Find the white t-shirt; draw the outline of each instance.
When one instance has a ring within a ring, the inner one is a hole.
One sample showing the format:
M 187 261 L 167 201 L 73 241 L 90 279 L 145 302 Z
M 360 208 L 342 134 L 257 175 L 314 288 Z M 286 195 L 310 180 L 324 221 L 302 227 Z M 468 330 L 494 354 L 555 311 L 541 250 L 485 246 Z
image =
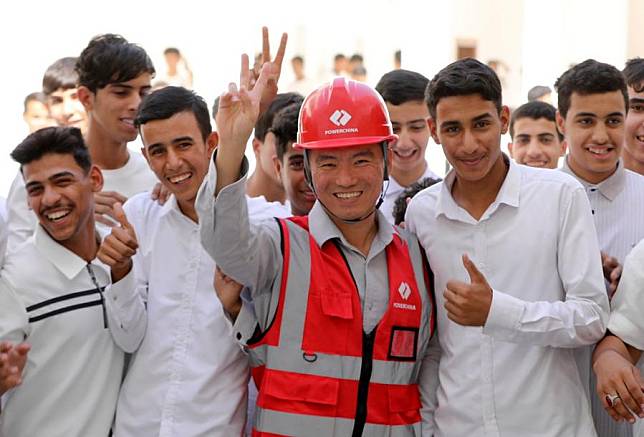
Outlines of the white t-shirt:
M 144 157 L 139 153 L 129 150 L 130 158 L 124 167 L 114 170 L 102 170 L 104 181 L 103 191 L 115 191 L 128 198 L 141 192 L 151 190 L 158 181 L 156 177 L 149 167 Z M 7 250 L 12 251 L 33 234 L 37 221 L 37 217 L 30 209 L 27 202 L 27 195 L 22 175 L 20 170 L 12 183 L 7 200 L 8 220 L 8 235 Z
M 249 217 L 251 221 L 260 221 L 272 218 L 287 218 L 293 215 L 288 206 L 276 201 L 274 202 L 268 202 L 264 196 L 251 197 L 246 195 L 247 204 Z

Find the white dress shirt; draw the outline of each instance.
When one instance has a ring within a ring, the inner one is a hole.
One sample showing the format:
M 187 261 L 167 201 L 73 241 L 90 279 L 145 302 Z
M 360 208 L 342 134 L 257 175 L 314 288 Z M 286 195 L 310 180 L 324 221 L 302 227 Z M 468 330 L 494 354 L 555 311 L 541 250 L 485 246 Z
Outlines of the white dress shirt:
M 394 208 L 395 202 L 404 191 L 407 188 L 399 184 L 393 176 L 389 175 L 389 179 L 388 182 L 384 182 L 383 186 L 386 190 L 385 197 L 382 204 L 379 209 L 390 223 L 394 224 L 393 210 Z M 440 180 L 440 177 L 433 172 L 427 164 L 425 172 L 416 182 L 419 182 L 426 178 L 431 178 Z
M 573 176 L 583 185 L 590 202 L 598 238 L 600 250 L 616 258 L 622 265 L 626 256 L 632 249 L 644 236 L 644 177 L 624 168 L 622 160 L 618 162 L 615 172 L 605 180 L 597 184 L 592 184 L 580 178 L 570 168 L 566 158 L 561 170 Z M 577 352 L 578 365 L 583 382 L 588 385 L 588 392 L 591 402 L 591 409 L 598 434 L 604 437 L 628 437 L 632 434 L 631 425 L 626 422 L 616 422 L 605 412 L 601 399 L 596 395 L 595 382 L 591 369 L 591 358 L 593 347 L 587 347 Z
M 582 187 L 571 177 L 555 170 L 534 169 L 506 161 L 510 168 L 495 200 L 478 221 L 457 204 L 450 193 L 456 175 L 452 170 L 443 181 L 423 191 L 413 198 L 407 210 L 406 228 L 416 233 L 428 256 L 435 278 L 437 310 L 437 328 L 441 352 L 438 373 L 437 409 L 434 414 L 435 436 L 454 436 L 589 437 L 595 435 L 589 408 L 575 363 L 571 348 L 594 343 L 603 336 L 608 318 L 608 300 L 605 292 L 598 247 L 589 204 Z M 450 279 L 470 282 L 460 257 L 466 252 L 486 278 L 493 291 L 492 305 L 484 327 L 465 327 L 450 321 L 444 308 L 443 290 Z
M 124 210 L 137 235 L 139 249 L 134 258 L 137 276 L 147 304 L 148 322 L 146 334 L 132 361 L 120 394 L 115 425 L 115 437 L 153 437 L 240 436 L 246 419 L 248 371 L 247 359 L 236 343 L 213 287 L 215 263 L 201 246 L 198 224 L 182 214 L 173 195 L 162 207 L 151 199 L 149 193 L 142 193 L 126 202 Z
M 124 352 L 132 352 L 137 348 L 145 332 L 145 309 L 135 288 L 133 272 L 111 285 L 110 269 L 95 258 L 90 264 L 49 237 L 40 225 L 35 233 L 13 253 L 8 254 L 0 279 L 0 341 L 20 342 L 25 341 L 31 345 L 21 384 L 6 394 L 0 418 L 0 435 L 7 437 L 107 437 L 112 424 L 123 371 Z

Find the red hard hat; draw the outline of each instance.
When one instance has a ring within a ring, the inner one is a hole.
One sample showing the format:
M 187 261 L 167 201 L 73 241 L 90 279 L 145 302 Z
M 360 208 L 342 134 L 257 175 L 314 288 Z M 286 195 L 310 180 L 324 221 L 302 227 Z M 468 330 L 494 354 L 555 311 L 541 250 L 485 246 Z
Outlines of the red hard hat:
M 374 89 L 363 83 L 337 76 L 331 83 L 322 86 L 308 95 L 303 104 L 299 114 L 297 142 L 294 146 L 300 149 L 316 149 L 345 147 L 395 141 L 398 137 L 393 134 L 392 127 L 384 101 Z

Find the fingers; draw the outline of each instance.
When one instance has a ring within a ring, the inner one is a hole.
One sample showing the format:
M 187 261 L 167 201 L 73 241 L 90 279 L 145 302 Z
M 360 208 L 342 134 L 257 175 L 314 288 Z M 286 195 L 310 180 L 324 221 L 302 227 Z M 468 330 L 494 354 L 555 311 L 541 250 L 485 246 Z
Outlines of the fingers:
M 102 191 L 94 194 L 95 202 L 99 204 L 106 205 L 111 207 L 116 202 L 124 203 L 127 201 L 127 197 L 117 192 L 113 191 Z
M 462 254 L 462 261 L 465 268 L 468 273 L 470 280 L 472 284 L 486 284 L 487 286 L 487 281 L 485 277 L 478 269 L 474 263 L 472 262 L 467 254 Z
M 281 70 L 281 66 L 285 55 L 285 53 L 288 37 L 287 33 L 283 33 L 280 41 L 280 45 L 276 54 L 275 60 L 272 62 L 278 66 L 278 70 Z
M 242 54 L 241 59 L 240 82 L 240 88 L 247 89 L 251 89 L 251 73 L 249 69 L 249 58 L 247 54 Z
M 265 25 L 263 28 L 262 26 L 262 64 L 267 63 L 265 62 L 270 62 L 271 57 L 270 56 L 270 45 L 268 29 Z
M 262 94 L 267 85 L 269 79 L 270 73 L 270 65 L 266 63 L 262 67 L 260 74 L 255 85 L 253 89 L 253 94 L 257 96 L 261 97 Z
M 134 233 L 134 228 L 129 222 L 126 215 L 121 203 L 116 203 L 114 206 L 114 217 L 118 222 L 122 228 Z
M 117 224 L 106 215 L 95 213 L 94 217 L 96 222 L 100 223 L 108 227 L 113 227 Z

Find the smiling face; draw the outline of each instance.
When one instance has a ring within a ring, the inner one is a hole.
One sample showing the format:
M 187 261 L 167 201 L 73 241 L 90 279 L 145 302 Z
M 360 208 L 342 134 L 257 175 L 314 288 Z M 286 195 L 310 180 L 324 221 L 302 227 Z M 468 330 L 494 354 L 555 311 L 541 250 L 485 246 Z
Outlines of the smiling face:
M 45 127 L 55 125 L 54 120 L 50 116 L 47 106 L 37 100 L 32 100 L 28 102 L 23 118 L 29 127 L 29 132 L 32 133 Z
M 644 83 L 640 83 L 637 90 L 630 86 L 628 87 L 629 99 L 629 110 L 626 118 L 625 127 L 625 139 L 624 143 L 625 153 L 627 153 L 636 161 L 644 164 Z
M 294 149 L 291 141 L 288 145 L 281 161 L 276 155 L 274 158 L 275 171 L 280 177 L 286 193 L 288 201 L 290 202 L 293 215 L 298 216 L 307 215 L 314 204 L 316 199 L 315 195 L 311 190 L 306 182 L 304 170 L 304 155 L 302 151 Z
M 50 236 L 64 246 L 70 248 L 76 244 L 84 244 L 78 239 L 83 239 L 87 234 L 87 228 L 93 228 L 94 193 L 101 190 L 103 182 L 102 176 L 99 169 L 94 166 L 86 173 L 76 162 L 71 154 L 61 154 L 51 153 L 22 166 L 22 170 L 30 208 L 34 211 L 40 223 Z
M 558 112 L 557 117 L 558 124 L 565 137 L 568 147 L 568 164 L 576 175 L 590 183 L 598 183 L 604 180 L 614 173 L 622 148 L 624 140 L 624 122 L 626 109 L 623 95 L 619 90 L 605 93 L 582 95 L 575 93 L 571 94 L 570 107 L 564 120 Z
M 59 126 L 76 127 L 80 129 L 84 132 L 86 129 L 87 115 L 78 95 L 78 88 L 69 88 L 67 89 L 59 88 L 46 97 L 51 117 L 55 119 Z
M 509 122 L 509 111 L 507 107 L 503 106 L 499 114 L 493 101 L 483 99 L 479 94 L 461 96 L 453 96 L 441 98 L 436 107 L 436 118 L 429 121 L 430 130 L 436 143 L 441 144 L 446 157 L 455 170 L 458 178 L 464 181 L 485 184 L 489 179 L 492 169 L 502 161 L 502 155 L 500 147 L 501 134 L 506 133 Z
M 122 83 L 112 83 L 97 90 L 95 94 L 85 87 L 79 87 L 81 100 L 90 118 L 90 128 L 95 129 L 115 143 L 122 144 L 135 140 L 138 133 L 134 125 L 134 121 L 141 99 L 150 92 L 151 73 L 143 73 L 133 79 Z
M 424 101 L 409 101 L 396 106 L 388 102 L 386 103 L 393 128 L 393 133 L 398 135 L 398 139 L 392 147 L 393 155 L 391 174 L 396 180 L 419 179 L 423 174 L 426 168 L 425 153 L 430 136 L 430 132 L 427 122 L 430 113 Z
M 370 145 L 331 149 L 311 150 L 309 157 L 313 183 L 318 199 L 334 216 L 331 220 L 354 220 L 366 216 L 372 212 L 380 195 L 382 187 L 384 166 L 382 147 L 379 143 Z
M 547 168 L 557 168 L 559 158 L 565 153 L 565 143 L 560 141 L 555 122 L 544 118 L 534 119 L 530 117 L 523 117 L 515 120 L 514 127 L 514 135 L 513 142 L 508 145 L 509 152 L 513 159 L 518 163 L 534 167 Z
M 213 133 L 204 141 L 195 116 L 192 112 L 185 111 L 178 113 L 167 119 L 153 120 L 147 122 L 141 126 L 141 133 L 144 146 L 142 152 L 148 161 L 150 167 L 160 181 L 175 197 L 184 212 L 191 211 L 199 188 L 208 170 L 209 161 L 212 153 L 217 144 L 217 134 Z

